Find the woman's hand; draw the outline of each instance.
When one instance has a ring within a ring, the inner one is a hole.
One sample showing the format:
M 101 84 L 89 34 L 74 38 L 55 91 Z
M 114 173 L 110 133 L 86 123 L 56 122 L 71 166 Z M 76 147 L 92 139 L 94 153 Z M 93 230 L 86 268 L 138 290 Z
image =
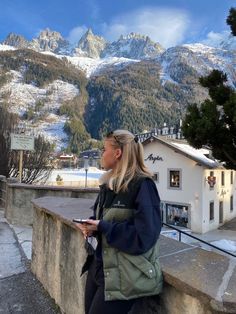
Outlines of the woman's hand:
M 80 230 L 83 234 L 84 238 L 86 239 L 88 235 L 87 228 L 86 229 L 85 224 L 77 223 L 75 223 L 76 226 L 79 230 L 80 228 Z
M 76 225 L 80 230 L 82 232 L 85 239 L 89 236 L 92 236 L 93 232 L 96 231 L 97 231 L 97 226 L 100 220 L 96 220 L 88 219 L 88 223 L 80 224 L 81 223 L 76 223 Z
M 87 222 L 89 222 L 85 224 L 86 227 L 88 231 L 97 231 L 98 223 L 99 225 L 100 220 L 98 220 L 88 219 Z

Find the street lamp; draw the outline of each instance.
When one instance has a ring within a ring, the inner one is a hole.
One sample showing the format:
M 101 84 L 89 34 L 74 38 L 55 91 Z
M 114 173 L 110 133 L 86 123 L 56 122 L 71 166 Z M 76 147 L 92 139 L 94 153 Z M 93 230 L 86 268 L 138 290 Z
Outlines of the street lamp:
M 89 165 L 89 163 L 88 156 L 84 156 L 84 162 L 85 176 L 85 189 L 87 186 L 87 176 Z

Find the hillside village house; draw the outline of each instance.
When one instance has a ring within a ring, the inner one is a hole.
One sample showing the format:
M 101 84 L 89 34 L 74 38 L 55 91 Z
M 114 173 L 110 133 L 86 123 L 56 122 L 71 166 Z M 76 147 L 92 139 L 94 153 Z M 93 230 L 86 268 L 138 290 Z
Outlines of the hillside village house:
M 226 169 L 209 155 L 209 150 L 205 149 L 195 149 L 189 145 L 186 141 L 173 139 L 168 139 L 161 136 L 156 136 L 152 135 L 143 142 L 145 165 L 154 173 L 154 177 L 162 202 L 162 206 L 163 222 L 179 226 L 183 226 L 188 228 L 197 233 L 203 233 L 217 228 L 224 223 L 236 217 L 236 196 L 235 171 Z

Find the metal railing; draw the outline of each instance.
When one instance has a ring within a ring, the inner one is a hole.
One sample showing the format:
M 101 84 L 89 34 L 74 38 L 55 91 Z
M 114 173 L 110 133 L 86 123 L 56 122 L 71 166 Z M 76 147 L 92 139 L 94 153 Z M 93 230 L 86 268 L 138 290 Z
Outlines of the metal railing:
M 181 235 L 183 234 L 198 241 L 203 243 L 213 248 L 218 250 L 231 256 L 236 257 L 236 255 L 218 247 L 197 237 L 194 236 L 184 231 L 182 231 L 182 230 L 171 225 L 167 224 L 163 222 L 162 221 L 162 225 L 163 225 L 171 229 L 175 230 L 179 232 L 179 242 L 181 242 Z

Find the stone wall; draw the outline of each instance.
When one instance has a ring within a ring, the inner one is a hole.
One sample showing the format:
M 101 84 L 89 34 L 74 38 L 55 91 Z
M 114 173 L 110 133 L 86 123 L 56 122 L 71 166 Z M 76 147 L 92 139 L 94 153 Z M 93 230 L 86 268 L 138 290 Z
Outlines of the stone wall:
M 232 258 L 192 246 L 161 236 L 160 243 L 160 258 L 165 282 L 163 291 L 160 296 L 145 298 L 136 305 L 132 312 L 136 314 L 205 314 L 236 313 L 236 260 Z M 62 313 L 71 314 L 84 314 L 83 306 L 85 275 L 80 277 L 81 268 L 85 260 L 84 240 L 81 234 L 72 221 L 72 217 L 84 218 L 88 217 L 93 200 L 66 198 L 45 197 L 34 200 L 34 214 L 32 260 L 32 270 L 61 309 Z
M 80 198 L 88 198 L 95 199 L 98 193 L 98 189 L 90 188 L 75 188 L 59 186 L 41 186 L 31 185 L 16 183 L 6 183 L 6 191 L 5 195 L 6 199 L 5 208 L 4 207 L 5 216 L 10 224 L 25 225 L 33 225 L 33 207 L 32 200 L 35 199 L 46 196 L 50 196 Z

